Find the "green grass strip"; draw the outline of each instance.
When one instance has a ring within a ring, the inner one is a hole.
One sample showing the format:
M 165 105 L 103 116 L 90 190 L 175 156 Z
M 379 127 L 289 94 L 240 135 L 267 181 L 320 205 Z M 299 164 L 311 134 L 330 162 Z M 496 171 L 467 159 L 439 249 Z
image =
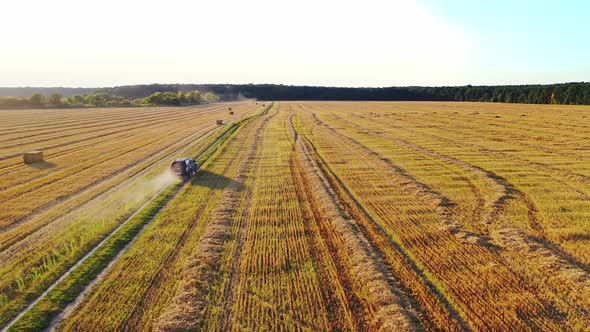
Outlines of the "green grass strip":
M 165 189 L 146 206 L 123 226 L 87 259 L 63 280 L 14 324 L 10 327 L 8 331 L 38 331 L 47 328 L 51 322 L 68 304 L 72 303 L 83 290 L 89 284 L 104 270 L 115 256 L 139 233 L 143 226 L 155 216 L 182 184 L 174 184 Z

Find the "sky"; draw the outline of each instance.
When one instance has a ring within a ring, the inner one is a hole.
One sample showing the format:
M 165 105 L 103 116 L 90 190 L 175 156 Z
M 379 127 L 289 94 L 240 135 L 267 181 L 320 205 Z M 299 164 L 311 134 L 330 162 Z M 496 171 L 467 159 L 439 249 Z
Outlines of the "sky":
M 520 84 L 590 81 L 590 1 L 504 0 L 489 1 L 433 0 L 366 0 L 362 1 L 300 0 L 296 1 L 266 0 L 233 1 L 227 0 L 168 0 L 164 1 L 108 0 L 8 0 L 1 3 L 0 86 L 48 86 L 93 87 L 156 83 L 266 83 L 355 87 Z

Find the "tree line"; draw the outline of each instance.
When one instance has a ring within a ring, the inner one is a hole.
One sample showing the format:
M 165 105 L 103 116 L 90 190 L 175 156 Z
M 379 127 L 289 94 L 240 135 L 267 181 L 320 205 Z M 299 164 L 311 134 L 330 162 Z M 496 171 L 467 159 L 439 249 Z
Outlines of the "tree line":
M 197 90 L 192 91 L 164 92 L 156 92 L 144 98 L 139 98 L 133 99 L 123 96 L 119 96 L 103 92 L 98 92 L 89 94 L 75 95 L 65 97 L 59 93 L 54 93 L 50 95 L 44 95 L 37 92 L 29 97 L 0 97 L 0 108 L 56 108 L 79 107 L 116 107 L 149 106 L 168 105 L 173 106 L 190 105 L 217 102 L 221 99 L 218 95 L 212 92 L 208 92 L 203 95 Z
M 71 107 L 94 106 L 98 107 L 158 105 L 181 105 L 237 100 L 244 98 L 264 100 L 311 100 L 390 101 L 463 101 L 488 102 L 546 104 L 590 105 L 590 83 L 567 83 L 547 85 L 476 86 L 424 87 L 345 88 L 339 87 L 296 86 L 269 84 L 166 84 L 134 85 L 97 89 L 92 93 L 76 94 L 65 97 L 59 93 L 45 95 L 37 93 L 29 97 L 0 97 L 0 107 L 5 108 L 32 107 Z M 0 88 L 0 94 L 14 93 L 19 94 L 35 91 L 35 88 Z M 64 92 L 86 91 L 89 89 L 64 88 Z M 59 88 L 37 88 L 46 90 L 59 91 Z
M 590 83 L 567 83 L 563 84 L 537 85 L 481 86 L 416 87 L 352 88 L 305 86 L 296 86 L 269 84 L 166 84 L 136 85 L 107 88 L 103 90 L 116 95 L 131 97 L 142 97 L 157 91 L 173 91 L 197 89 L 211 91 L 218 95 L 222 101 L 236 100 L 244 97 L 262 100 L 353 100 L 360 101 L 364 100 L 385 101 L 463 101 L 517 103 L 544 104 L 559 104 L 590 105 Z
M 237 89 L 242 96 L 264 100 L 362 100 L 385 101 L 460 101 L 547 104 L 590 105 L 590 83 L 566 83 L 568 84 L 540 85 L 493 86 L 427 87 L 399 87 L 377 88 L 348 88 L 326 87 L 305 87 L 274 85 L 260 85 L 242 86 Z M 211 89 L 222 95 L 227 94 L 236 95 L 236 87 L 227 88 Z

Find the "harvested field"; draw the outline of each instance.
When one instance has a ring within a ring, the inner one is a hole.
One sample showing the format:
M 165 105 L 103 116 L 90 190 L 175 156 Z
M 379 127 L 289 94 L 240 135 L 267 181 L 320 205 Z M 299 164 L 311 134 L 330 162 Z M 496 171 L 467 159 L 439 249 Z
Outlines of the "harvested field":
M 227 104 L 169 108 L 0 111 L 0 263 L 0 325 L 16 330 L 48 328 L 67 331 L 287 330 L 292 331 L 539 330 L 581 331 L 590 326 L 590 114 L 590 107 L 477 103 L 399 102 L 232 102 L 230 117 Z M 197 175 L 183 185 L 163 175 L 171 160 L 180 156 L 197 156 L 203 164 Z M 23 165 L 22 151 L 44 150 L 45 163 Z M 54 283 L 82 258 L 83 262 Z M 110 234 L 103 247 L 91 251 Z M 38 297 L 51 286 L 47 296 Z
M 27 165 L 22 163 L 21 153 L 13 157 L 0 147 L 2 157 L 0 201 L 3 207 L 0 212 L 0 322 L 4 323 L 78 260 L 129 215 L 155 193 L 174 181 L 166 171 L 171 160 L 178 156 L 194 155 L 222 132 L 215 123 L 215 119 L 225 116 L 226 105 L 216 105 L 179 108 L 125 109 L 45 110 L 44 123 L 36 120 L 41 117 L 36 110 L 2 111 L 2 116 L 14 116 L 14 128 L 3 122 L 3 141 L 35 141 L 23 138 L 18 126 L 28 127 L 27 133 L 46 132 L 51 136 L 42 142 L 30 143 L 34 148 L 45 150 L 45 163 Z M 63 139 L 63 130 L 82 127 L 92 127 L 95 133 L 82 133 Z M 233 106 L 241 116 L 256 111 L 249 105 L 244 103 Z M 116 122 L 118 126 L 105 133 L 106 123 Z M 60 142 L 58 147 L 50 148 L 56 141 Z M 21 149 L 29 149 L 29 145 L 22 145 Z

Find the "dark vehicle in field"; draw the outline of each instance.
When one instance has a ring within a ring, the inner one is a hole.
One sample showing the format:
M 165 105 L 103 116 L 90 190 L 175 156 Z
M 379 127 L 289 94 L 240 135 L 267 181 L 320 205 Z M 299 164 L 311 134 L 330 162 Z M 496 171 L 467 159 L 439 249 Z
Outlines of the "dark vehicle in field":
M 180 178 L 188 178 L 194 176 L 198 170 L 198 166 L 196 160 L 189 158 L 181 158 L 176 160 L 171 164 L 170 169 L 173 174 Z

